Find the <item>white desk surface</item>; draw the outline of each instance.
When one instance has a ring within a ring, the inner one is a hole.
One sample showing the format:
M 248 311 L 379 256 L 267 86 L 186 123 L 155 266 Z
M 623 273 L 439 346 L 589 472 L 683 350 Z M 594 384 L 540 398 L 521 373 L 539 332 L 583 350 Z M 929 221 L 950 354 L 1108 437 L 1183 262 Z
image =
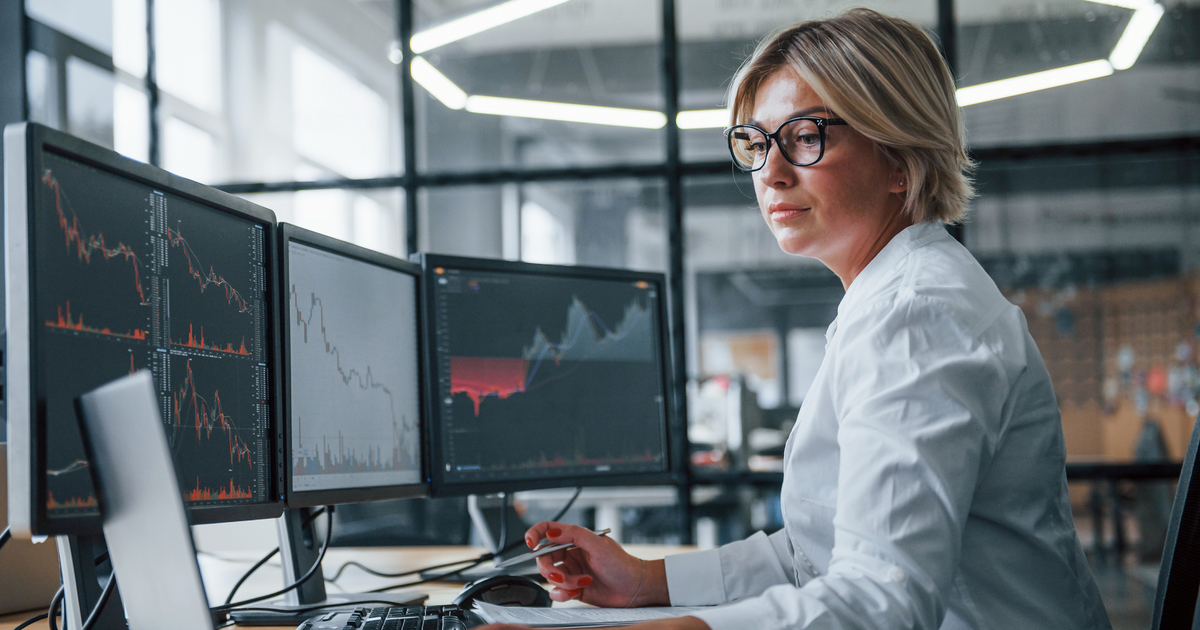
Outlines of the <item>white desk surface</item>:
M 330 548 L 323 563 L 323 572 L 330 577 L 345 561 L 354 560 L 379 571 L 395 573 L 477 556 L 482 553 L 481 549 L 463 546 L 432 547 Z M 202 554 L 198 556 L 210 602 L 214 605 L 222 602 L 235 582 L 263 553 Z M 329 592 L 360 592 L 417 578 L 388 579 L 375 577 L 351 567 L 346 570 L 336 584 L 325 583 Z M 281 587 L 282 574 L 278 559 L 273 559 L 246 582 L 238 591 L 238 599 L 268 593 Z M 430 605 L 450 603 L 461 588 L 460 584 L 430 583 L 409 587 L 428 594 Z M 632 555 L 647 559 L 658 559 L 671 554 L 692 551 L 693 547 L 652 545 L 625 545 Z M 26 619 L 43 611 L 33 611 L 0 616 L 0 630 L 10 630 Z M 48 630 L 48 622 L 42 621 L 30 626 L 30 630 Z M 280 626 L 292 630 L 295 626 Z

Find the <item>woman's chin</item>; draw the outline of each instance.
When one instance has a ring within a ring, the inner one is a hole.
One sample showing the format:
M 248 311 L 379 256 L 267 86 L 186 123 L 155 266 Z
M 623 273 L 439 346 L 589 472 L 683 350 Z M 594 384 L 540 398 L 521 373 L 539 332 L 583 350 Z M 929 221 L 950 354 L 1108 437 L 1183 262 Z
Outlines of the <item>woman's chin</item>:
M 798 256 L 813 257 L 813 243 L 808 239 L 794 234 L 778 233 L 776 235 L 777 242 L 782 251 L 788 254 Z

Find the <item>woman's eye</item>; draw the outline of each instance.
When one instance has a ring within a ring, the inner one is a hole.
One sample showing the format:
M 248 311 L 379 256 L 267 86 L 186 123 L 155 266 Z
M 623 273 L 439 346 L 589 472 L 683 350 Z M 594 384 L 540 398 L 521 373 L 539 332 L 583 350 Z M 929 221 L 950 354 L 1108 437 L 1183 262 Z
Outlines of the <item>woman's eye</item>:
M 761 153 L 766 151 L 766 143 L 760 141 L 750 143 L 749 148 L 752 152 L 757 153 Z
M 796 137 L 796 143 L 800 146 L 810 147 L 817 145 L 820 141 L 819 134 L 801 134 Z

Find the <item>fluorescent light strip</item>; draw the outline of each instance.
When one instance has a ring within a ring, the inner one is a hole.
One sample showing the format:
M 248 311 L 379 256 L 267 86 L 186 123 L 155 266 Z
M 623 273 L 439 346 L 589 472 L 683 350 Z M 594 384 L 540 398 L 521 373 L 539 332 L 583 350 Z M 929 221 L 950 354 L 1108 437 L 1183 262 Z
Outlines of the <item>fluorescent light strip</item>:
M 413 35 L 410 42 L 413 52 L 419 54 L 462 39 L 564 3 L 569 0 L 512 0 L 459 18 Z
M 1159 4 L 1153 4 L 1149 7 L 1136 10 L 1121 37 L 1111 53 L 1109 61 L 1115 70 L 1124 70 L 1133 66 L 1164 13 L 1164 8 Z
M 474 113 L 553 120 L 582 123 L 653 129 L 662 128 L 666 123 L 666 116 L 660 112 L 551 102 L 472 95 L 467 98 L 465 110 Z
M 677 126 L 681 129 L 723 128 L 729 125 L 730 113 L 725 109 L 712 109 L 708 110 L 680 111 L 677 116 Z
M 1084 63 L 962 88 L 956 91 L 958 103 L 961 107 L 1089 80 L 1111 75 L 1114 67 L 1106 60 L 1097 60 Z
M 469 96 L 449 79 L 422 57 L 418 56 L 412 61 L 411 68 L 413 80 L 424 88 L 439 101 L 450 109 L 459 110 L 464 108 Z

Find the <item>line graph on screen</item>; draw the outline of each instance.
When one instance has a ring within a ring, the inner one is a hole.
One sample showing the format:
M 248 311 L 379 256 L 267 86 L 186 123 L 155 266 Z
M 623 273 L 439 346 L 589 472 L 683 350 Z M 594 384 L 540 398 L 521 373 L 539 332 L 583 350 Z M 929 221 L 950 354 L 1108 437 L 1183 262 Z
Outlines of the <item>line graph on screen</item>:
M 292 467 L 296 475 L 316 475 L 414 470 L 419 467 L 415 419 L 397 408 L 399 393 L 390 379 L 382 380 L 376 376 L 377 369 L 384 367 L 391 344 L 382 341 L 374 344 L 359 337 L 356 345 L 359 355 L 373 347 L 372 361 L 347 358 L 331 328 L 346 333 L 353 329 L 342 319 L 340 328 L 331 325 L 338 317 L 326 314 L 326 300 L 315 291 L 309 291 L 303 302 L 295 284 L 291 287 L 292 347 L 293 384 L 304 382 L 308 391 L 293 390 L 295 439 Z M 331 408 L 334 404 L 341 409 L 340 413 Z M 393 364 L 404 357 L 391 359 Z M 347 420 L 334 422 L 339 416 Z

